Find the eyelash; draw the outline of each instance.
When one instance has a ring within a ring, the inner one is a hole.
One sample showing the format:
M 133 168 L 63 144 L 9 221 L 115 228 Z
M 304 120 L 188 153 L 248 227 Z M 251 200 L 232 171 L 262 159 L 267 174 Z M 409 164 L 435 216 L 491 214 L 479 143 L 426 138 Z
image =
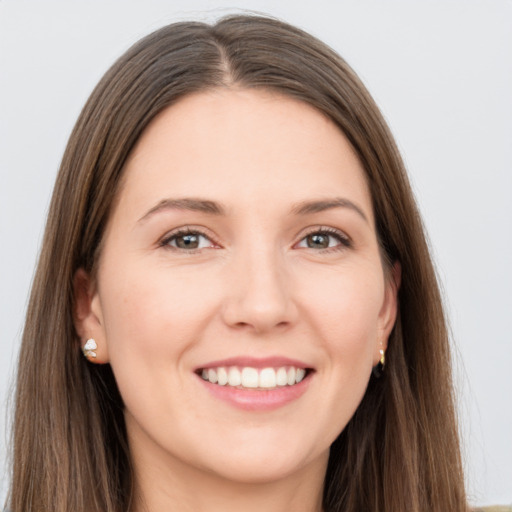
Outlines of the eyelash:
M 340 243 L 334 246 L 321 249 L 313 249 L 317 252 L 325 253 L 326 252 L 333 252 L 342 251 L 349 248 L 353 246 L 351 239 L 343 232 L 334 228 L 330 227 L 321 227 L 317 227 L 312 229 L 303 236 L 299 242 L 299 244 L 306 240 L 308 236 L 315 235 L 322 235 L 334 238 Z
M 170 243 L 180 237 L 190 235 L 204 238 L 210 241 L 213 246 L 218 246 L 211 235 L 207 234 L 200 229 L 188 227 L 183 227 L 185 228 L 180 228 L 167 235 L 160 241 L 159 245 L 165 248 L 181 252 L 188 254 L 193 254 L 202 250 L 203 248 L 199 248 L 187 249 L 171 246 Z
M 187 249 L 171 246 L 170 243 L 180 237 L 190 235 L 204 238 L 210 241 L 213 246 L 219 246 L 212 236 L 199 229 L 188 227 L 180 228 L 164 237 L 159 243 L 159 246 L 188 254 L 193 254 L 200 251 L 205 248 L 200 248 Z M 322 235 L 334 238 L 340 243 L 334 246 L 321 249 L 312 249 L 316 252 L 336 252 L 352 247 L 352 242 L 346 234 L 334 228 L 328 227 L 318 227 L 312 229 L 304 235 L 294 247 L 306 240 L 310 235 Z

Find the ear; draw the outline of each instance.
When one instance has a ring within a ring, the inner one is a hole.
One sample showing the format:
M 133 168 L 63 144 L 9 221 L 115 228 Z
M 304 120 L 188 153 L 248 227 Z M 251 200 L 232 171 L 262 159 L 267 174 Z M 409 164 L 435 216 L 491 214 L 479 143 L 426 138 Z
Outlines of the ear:
M 378 363 L 381 357 L 380 350 L 386 351 L 387 349 L 389 336 L 395 324 L 398 310 L 398 293 L 401 282 L 401 266 L 399 262 L 395 262 L 385 278 L 385 289 L 383 305 L 379 314 L 378 329 L 378 335 L 374 358 L 374 365 Z
M 77 332 L 82 350 L 89 339 L 93 338 L 97 346 L 94 350 L 96 357 L 90 355 L 86 356 L 89 361 L 94 363 L 101 364 L 109 362 L 108 350 L 100 299 L 95 284 L 89 275 L 84 269 L 80 268 L 75 273 L 73 282 L 74 294 L 74 301 L 73 316 L 76 333 Z

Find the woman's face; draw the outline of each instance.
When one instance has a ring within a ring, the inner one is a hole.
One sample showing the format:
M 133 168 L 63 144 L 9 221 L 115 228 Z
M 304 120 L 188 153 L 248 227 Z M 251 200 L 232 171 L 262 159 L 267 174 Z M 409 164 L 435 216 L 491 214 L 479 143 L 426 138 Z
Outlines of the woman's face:
M 325 468 L 329 447 L 353 415 L 364 394 L 373 366 L 377 363 L 395 319 L 396 289 L 386 278 L 379 253 L 370 196 L 361 165 L 345 137 L 333 123 L 307 104 L 269 92 L 224 89 L 188 96 L 159 115 L 142 135 L 126 166 L 122 189 L 106 230 L 96 282 L 89 282 L 86 296 L 78 290 L 78 333 L 96 339 L 98 360 L 110 362 L 125 405 L 126 425 L 136 466 L 205 471 L 231 480 L 260 482 L 278 479 L 311 468 Z

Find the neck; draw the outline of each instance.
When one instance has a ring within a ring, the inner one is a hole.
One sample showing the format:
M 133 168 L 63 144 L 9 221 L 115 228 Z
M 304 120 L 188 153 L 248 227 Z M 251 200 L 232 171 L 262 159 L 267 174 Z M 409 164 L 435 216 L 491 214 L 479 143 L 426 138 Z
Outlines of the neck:
M 322 512 L 322 503 L 323 483 L 327 461 L 327 454 L 320 459 L 283 478 L 266 482 L 239 482 L 226 479 L 221 476 L 197 469 L 175 460 L 164 465 L 151 463 L 134 458 L 135 493 L 131 512 L 167 512 L 172 509 L 182 512 L 223 512 L 231 510 L 241 510 L 245 512 L 288 512 L 296 510 L 303 512 Z

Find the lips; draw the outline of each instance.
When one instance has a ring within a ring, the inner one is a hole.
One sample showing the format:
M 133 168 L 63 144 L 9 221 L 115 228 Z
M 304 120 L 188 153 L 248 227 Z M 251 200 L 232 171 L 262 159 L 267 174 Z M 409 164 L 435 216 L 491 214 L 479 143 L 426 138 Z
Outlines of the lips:
M 300 398 L 309 387 L 315 368 L 303 361 L 282 357 L 253 358 L 249 357 L 235 357 L 206 363 L 194 370 L 200 381 L 213 396 L 224 401 L 237 408 L 254 411 L 269 411 L 283 406 Z

